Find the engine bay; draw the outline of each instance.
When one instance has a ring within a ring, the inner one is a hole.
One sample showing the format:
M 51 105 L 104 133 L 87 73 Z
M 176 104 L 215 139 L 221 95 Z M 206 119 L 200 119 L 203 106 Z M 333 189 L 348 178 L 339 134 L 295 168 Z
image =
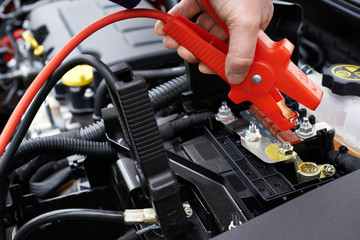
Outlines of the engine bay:
M 359 213 L 360 155 L 360 131 L 357 124 L 360 114 L 360 51 L 359 47 L 360 5 L 358 1 L 334 1 L 311 2 L 303 1 L 273 1 L 275 12 L 266 33 L 274 42 L 286 38 L 295 46 L 290 60 L 300 68 L 299 76 L 313 81 L 323 93 L 322 101 L 316 110 L 311 110 L 283 93 L 280 108 L 295 113 L 293 129 L 283 130 L 248 100 L 235 105 L 228 97 L 230 86 L 218 76 L 200 73 L 197 65 L 185 61 L 178 56 L 176 51 L 164 48 L 161 37 L 154 34 L 155 20 L 143 18 L 130 19 L 113 23 L 92 34 L 74 49 L 49 76 L 26 109 L 0 160 L 0 239 L 219 239 L 356 239 L 360 232 L 356 224 Z M 96 20 L 125 9 L 113 2 L 101 0 L 78 0 L 6 1 L 0 4 L 0 45 L 1 49 L 0 72 L 1 123 L 3 128 L 19 100 L 34 80 L 76 34 Z M 137 8 L 168 10 L 177 2 L 171 1 L 141 1 Z

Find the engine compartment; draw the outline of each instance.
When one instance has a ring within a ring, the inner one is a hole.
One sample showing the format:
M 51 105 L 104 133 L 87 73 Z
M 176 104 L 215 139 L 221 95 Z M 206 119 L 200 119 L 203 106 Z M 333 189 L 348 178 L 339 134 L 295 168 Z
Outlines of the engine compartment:
M 295 46 L 291 60 L 324 91 L 324 97 L 318 109 L 311 111 L 284 94 L 286 107 L 299 115 L 294 129 L 283 131 L 249 101 L 235 104 L 228 99 L 229 87 L 219 76 L 200 74 L 196 64 L 185 63 L 177 55 L 176 51 L 165 49 L 160 38 L 152 32 L 155 21 L 141 18 L 122 21 L 104 28 L 79 45 L 52 75 L 34 99 L 1 159 L 12 160 L 0 177 L 1 212 L 0 239 L 243 239 L 302 239 L 337 238 L 356 239 L 359 233 L 355 225 L 358 214 L 360 153 L 359 149 L 360 133 L 357 127 L 357 120 L 360 115 L 358 82 L 360 71 L 356 38 L 341 38 L 335 26 L 323 27 L 324 19 L 308 15 L 309 8 L 323 9 L 324 14 L 335 11 L 341 22 L 345 22 L 358 29 L 360 5 L 351 1 L 322 1 L 311 6 L 303 1 L 274 1 L 274 16 L 266 32 L 275 42 L 287 37 Z M 18 100 L 39 72 L 72 36 L 96 19 L 124 8 L 108 1 L 93 0 L 59 1 L 25 1 L 3 4 L 0 26 L 2 36 L 1 81 L 2 121 L 6 120 Z M 172 1 L 142 1 L 138 7 L 168 9 Z M 327 46 L 324 39 L 332 34 L 333 47 Z

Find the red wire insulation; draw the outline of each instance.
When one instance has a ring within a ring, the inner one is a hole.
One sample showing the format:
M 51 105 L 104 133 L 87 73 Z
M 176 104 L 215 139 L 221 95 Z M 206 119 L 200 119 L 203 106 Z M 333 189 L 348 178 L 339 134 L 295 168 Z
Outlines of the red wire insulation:
M 2 155 L 23 115 L 33 99 L 42 86 L 51 75 L 53 72 L 70 53 L 73 50 L 84 40 L 95 32 L 108 25 L 118 21 L 133 18 L 152 18 L 167 22 L 171 17 L 171 15 L 156 10 L 144 9 L 136 9 L 134 10 L 126 10 L 114 13 L 106 16 L 89 25 L 82 30 L 71 39 L 69 41 L 49 62 L 38 75 L 34 80 L 25 93 L 17 105 L 6 124 L 0 136 L 0 156 Z

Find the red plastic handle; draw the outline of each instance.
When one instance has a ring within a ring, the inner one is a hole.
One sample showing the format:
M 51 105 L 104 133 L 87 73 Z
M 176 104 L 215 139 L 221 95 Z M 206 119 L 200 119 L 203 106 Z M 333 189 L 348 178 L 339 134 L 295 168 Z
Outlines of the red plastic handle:
M 276 124 L 281 130 L 287 130 L 294 127 L 294 123 L 285 118 L 277 104 L 282 98 L 280 91 L 309 108 L 313 110 L 319 105 L 323 94 L 320 88 L 313 83 L 296 65 L 292 63 L 290 59 L 294 46 L 286 39 L 276 42 L 272 41 L 263 31 L 259 31 L 254 61 L 247 76 L 241 84 L 230 84 L 227 80 L 225 74 L 225 61 L 228 50 L 228 45 L 218 39 L 187 19 L 179 15 L 176 15 L 164 24 L 163 30 L 183 46 L 195 55 L 199 60 L 205 64 L 227 82 L 232 87 L 228 97 L 235 103 L 239 103 L 243 101 L 250 101 L 256 106 Z

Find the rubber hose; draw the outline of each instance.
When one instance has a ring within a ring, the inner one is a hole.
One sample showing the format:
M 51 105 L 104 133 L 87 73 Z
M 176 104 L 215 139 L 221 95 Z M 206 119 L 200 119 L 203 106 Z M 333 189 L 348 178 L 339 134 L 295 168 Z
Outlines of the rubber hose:
M 30 179 L 29 186 L 30 191 L 37 197 L 45 197 L 52 193 L 61 186 L 73 178 L 73 172 L 71 168 L 67 167 L 55 173 L 54 174 L 51 178 L 46 180 L 40 181 L 36 178 L 37 176 L 35 175 Z
M 151 103 L 152 101 L 154 112 L 168 105 L 174 101 L 179 97 L 182 92 L 189 90 L 189 81 L 186 74 L 180 76 L 162 84 L 150 90 L 149 91 L 149 96 Z M 105 97 L 108 92 L 104 79 L 99 85 L 95 95 L 94 111 L 93 118 L 95 120 L 99 120 L 101 117 L 101 109 L 103 106 Z
M 68 161 L 67 159 L 62 159 L 59 161 L 55 161 L 49 162 L 40 167 L 33 175 L 30 180 L 30 182 L 38 182 L 42 181 L 51 175 L 59 170 L 63 169 L 69 166 Z
M 117 150 L 116 152 L 109 143 L 105 142 L 97 142 L 78 139 L 55 137 L 49 136 L 51 137 L 37 138 L 33 139 L 22 142 L 17 151 L 14 157 L 14 163 L 17 167 L 23 164 L 23 162 L 18 160 L 25 158 L 28 159 L 36 156 L 42 154 L 47 154 L 51 155 L 56 154 L 63 154 L 70 155 L 77 154 L 86 155 L 90 157 L 103 158 L 111 158 L 116 157 Z
M 168 140 L 173 138 L 179 134 L 179 133 L 183 133 L 189 131 L 191 131 L 191 128 L 202 123 L 206 120 L 206 118 L 214 116 L 215 115 L 211 112 L 206 112 L 202 113 L 194 114 L 190 116 L 177 119 L 174 120 L 170 122 L 168 122 L 159 126 L 160 133 L 163 139 L 164 140 Z
M 187 76 L 188 75 L 183 75 L 176 78 L 162 84 L 150 90 L 149 91 L 149 96 L 151 101 L 153 105 L 154 110 L 156 111 L 166 106 L 177 99 L 180 95 L 183 92 L 188 90 L 189 88 L 189 82 Z
M 93 221 L 103 221 L 124 223 L 124 214 L 121 212 L 100 210 L 86 209 L 62 209 L 60 210 L 52 211 L 41 215 L 25 223 L 17 232 L 13 239 L 14 240 L 23 240 L 32 232 L 43 225 L 53 222 L 63 220 L 70 220 Z
M 333 151 L 329 151 L 329 158 L 330 162 L 335 162 L 339 167 L 343 168 L 346 172 L 346 173 L 350 173 L 360 169 L 360 158 L 357 157 L 345 152 L 338 151 L 332 150 Z
M 48 157 L 41 156 L 37 156 L 37 157 L 33 159 L 27 163 L 21 166 L 15 170 L 14 175 L 10 180 L 11 182 L 15 182 L 16 181 L 14 177 L 16 176 L 20 182 L 28 182 L 29 178 L 34 174 L 38 168 L 42 166 L 49 161 Z
M 104 105 L 105 103 L 105 99 L 106 95 L 108 92 L 107 86 L 105 80 L 102 80 L 98 86 L 98 87 L 95 93 L 94 104 L 94 112 L 92 117 L 94 121 L 99 121 L 97 120 L 101 119 L 101 109 Z
M 114 75 L 106 65 L 98 59 L 90 55 L 81 55 L 74 57 L 64 63 L 60 66 L 54 72 L 48 81 L 44 85 L 40 90 L 35 97 L 33 101 L 25 113 L 22 120 L 19 124 L 16 132 L 13 136 L 13 138 L 4 154 L 1 156 L 0 165 L 0 213 L 6 208 L 5 197 L 7 192 L 8 180 L 7 176 L 12 168 L 14 169 L 12 162 L 13 157 L 21 143 L 32 121 L 41 105 L 50 91 L 60 78 L 68 71 L 74 67 L 80 64 L 87 64 L 93 66 L 100 73 L 103 78 L 107 79 L 116 80 Z M 0 240 L 5 239 L 5 233 L 4 218 L 0 218 Z
M 138 75 L 146 79 L 154 79 L 165 78 L 169 79 L 177 77 L 186 73 L 185 67 L 176 67 L 172 68 L 157 69 L 145 70 L 135 70 L 133 71 L 134 75 Z
M 105 138 L 105 126 L 103 121 L 101 120 L 84 127 L 80 129 L 80 138 L 84 140 L 94 141 L 98 141 L 106 139 Z

